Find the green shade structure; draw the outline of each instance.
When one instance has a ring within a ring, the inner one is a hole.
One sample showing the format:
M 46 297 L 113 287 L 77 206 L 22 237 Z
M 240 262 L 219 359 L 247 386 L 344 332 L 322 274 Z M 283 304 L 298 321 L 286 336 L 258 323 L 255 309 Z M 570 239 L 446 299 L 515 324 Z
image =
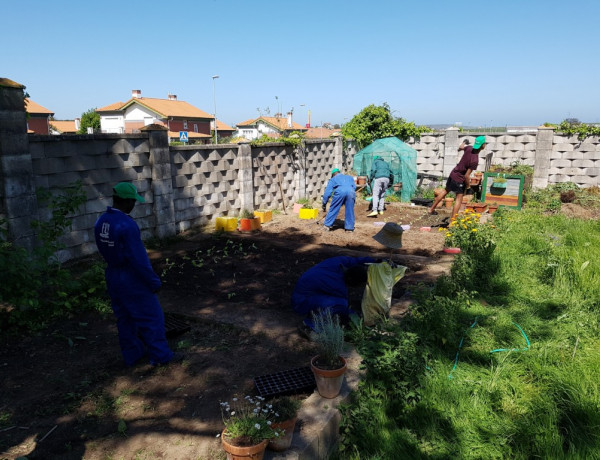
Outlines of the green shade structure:
M 387 137 L 375 141 L 355 154 L 353 160 L 353 169 L 361 176 L 369 176 L 371 168 L 376 156 L 380 157 L 388 163 L 394 175 L 394 183 L 402 183 L 401 198 L 403 202 L 409 202 L 415 192 L 417 184 L 417 151 L 396 137 Z

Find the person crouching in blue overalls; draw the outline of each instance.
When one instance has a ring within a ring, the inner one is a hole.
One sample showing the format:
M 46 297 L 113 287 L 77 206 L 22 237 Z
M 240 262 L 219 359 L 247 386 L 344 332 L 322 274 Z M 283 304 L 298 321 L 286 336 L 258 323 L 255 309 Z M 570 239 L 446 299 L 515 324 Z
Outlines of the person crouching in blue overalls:
M 159 365 L 182 360 L 182 355 L 171 352 L 167 341 L 163 312 L 156 295 L 161 286 L 161 281 L 153 270 L 141 237 L 140 229 L 129 214 L 133 209 L 137 201 L 144 203 L 144 198 L 139 195 L 134 185 L 130 183 L 122 182 L 113 187 L 113 206 L 108 208 L 95 224 L 95 238 L 98 249 L 107 264 L 105 275 L 108 292 L 111 299 L 111 305 L 116 318 L 122 355 L 126 366 L 133 366 L 147 355 L 151 365 Z
M 356 193 L 356 186 L 354 180 L 351 176 L 341 174 L 339 168 L 332 169 L 332 176 L 327 185 L 322 200 L 322 208 L 324 212 L 327 210 L 327 203 L 331 196 L 331 204 L 324 221 L 324 228 L 327 232 L 330 230 L 343 204 L 345 208 L 344 227 L 346 232 L 353 232 L 355 223 L 354 209 Z

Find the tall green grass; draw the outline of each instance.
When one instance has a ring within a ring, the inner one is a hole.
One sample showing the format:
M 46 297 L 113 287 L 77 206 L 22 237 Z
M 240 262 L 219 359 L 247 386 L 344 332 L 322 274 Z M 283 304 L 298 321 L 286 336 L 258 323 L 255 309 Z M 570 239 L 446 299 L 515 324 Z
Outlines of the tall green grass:
M 342 407 L 341 441 L 337 457 L 347 459 L 381 459 L 398 458 L 457 459 L 600 458 L 600 223 L 558 216 L 525 211 L 504 211 L 494 220 L 496 249 L 493 254 L 467 253 L 456 259 L 451 276 L 442 278 L 433 289 L 423 289 L 410 318 L 401 324 L 385 323 L 373 329 L 355 329 L 352 338 L 363 358 L 366 370 L 365 377 L 350 403 Z

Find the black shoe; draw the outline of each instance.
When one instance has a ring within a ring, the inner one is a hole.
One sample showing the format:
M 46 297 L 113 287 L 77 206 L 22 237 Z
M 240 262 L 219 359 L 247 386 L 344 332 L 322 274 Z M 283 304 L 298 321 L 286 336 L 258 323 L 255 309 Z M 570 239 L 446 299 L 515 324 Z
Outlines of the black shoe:
M 354 229 L 345 229 L 346 232 L 354 232 Z

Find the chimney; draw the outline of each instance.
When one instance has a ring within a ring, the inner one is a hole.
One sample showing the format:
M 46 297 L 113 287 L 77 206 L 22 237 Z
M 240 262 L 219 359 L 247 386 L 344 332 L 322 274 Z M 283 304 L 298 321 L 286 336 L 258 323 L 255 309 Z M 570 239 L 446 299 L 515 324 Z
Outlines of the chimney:
M 292 128 L 292 113 L 291 111 L 287 113 L 287 124 L 288 128 Z
M 173 94 L 168 94 L 168 100 L 177 100 L 177 95 Z
M 141 98 L 141 90 L 132 90 L 132 98 Z
M 75 129 L 78 131 L 80 127 L 80 123 L 81 119 L 79 118 L 75 118 L 74 121 Z

